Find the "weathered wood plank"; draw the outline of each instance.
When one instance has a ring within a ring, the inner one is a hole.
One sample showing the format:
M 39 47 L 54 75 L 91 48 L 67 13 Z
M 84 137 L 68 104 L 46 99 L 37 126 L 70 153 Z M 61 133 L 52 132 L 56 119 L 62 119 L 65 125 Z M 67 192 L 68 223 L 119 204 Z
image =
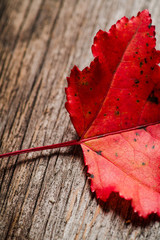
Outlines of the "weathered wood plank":
M 91 0 L 37 0 L 31 1 L 8 0 L 0 2 L 0 57 L 1 61 L 0 68 L 0 140 L 1 152 L 4 152 L 76 139 L 76 135 L 64 106 L 65 102 L 65 95 L 66 77 L 75 63 L 81 69 L 89 64 L 92 58 L 91 51 L 91 46 L 95 33 L 100 29 L 107 30 L 120 18 L 125 15 L 129 17 L 146 8 L 150 10 L 154 23 L 157 28 L 157 48 L 160 49 L 160 2 L 155 0 L 148 1 L 144 0 Z M 95 196 L 91 193 L 84 166 L 80 147 L 74 147 L 18 156 L 0 160 L 0 239 L 73 239 L 77 240 L 82 239 L 94 240 L 109 239 L 160 239 L 160 220 L 156 215 L 152 215 L 146 220 L 139 217 L 132 209 L 129 201 L 125 201 L 116 194 L 112 194 L 108 201 L 104 204 L 96 200 Z

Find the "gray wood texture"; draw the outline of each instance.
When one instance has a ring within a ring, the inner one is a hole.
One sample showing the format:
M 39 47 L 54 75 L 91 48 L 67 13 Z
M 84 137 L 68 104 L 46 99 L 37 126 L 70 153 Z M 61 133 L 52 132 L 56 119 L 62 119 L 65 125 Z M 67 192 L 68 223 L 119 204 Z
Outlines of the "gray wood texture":
M 71 68 L 76 65 L 81 69 L 88 65 L 92 59 L 91 48 L 94 36 L 99 29 L 108 31 L 112 24 L 125 15 L 129 17 L 136 15 L 138 11 L 148 8 L 152 15 L 153 23 L 156 27 L 157 37 L 157 49 L 160 49 L 160 1 L 153 0 L 44 0 L 0 0 L 0 147 L 0 153 L 32 147 L 72 140 L 77 138 L 65 107 L 65 89 L 67 85 L 66 78 L 70 73 Z M 153 240 L 160 239 L 160 220 L 155 213 L 145 220 L 133 212 L 130 201 L 126 201 L 113 193 L 105 204 L 96 200 L 95 196 L 91 193 L 80 147 L 67 148 L 27 154 L 8 158 L 0 159 L 0 239 L 39 240 L 43 239 L 48 240 L 82 240 L 118 240 L 124 239 L 128 240 L 145 239 Z

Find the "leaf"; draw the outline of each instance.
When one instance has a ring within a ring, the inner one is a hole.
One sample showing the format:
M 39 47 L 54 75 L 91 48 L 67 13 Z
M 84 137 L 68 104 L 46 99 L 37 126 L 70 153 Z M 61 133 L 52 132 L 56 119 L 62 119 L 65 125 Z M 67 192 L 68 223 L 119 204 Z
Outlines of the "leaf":
M 95 37 L 92 51 L 95 58 L 88 67 L 81 71 L 75 66 L 72 70 L 68 82 L 68 87 L 66 90 L 67 99 L 66 108 L 70 114 L 71 120 L 81 140 L 81 145 L 84 155 L 85 163 L 88 167 L 88 172 L 91 177 L 91 190 L 96 192 L 97 197 L 105 201 L 109 196 L 112 191 L 117 192 L 126 199 L 131 199 L 134 210 L 144 217 L 155 211 L 160 216 L 160 124 L 155 124 L 160 121 L 160 68 L 158 65 L 160 61 L 160 52 L 155 49 L 156 40 L 155 37 L 155 27 L 151 25 L 151 17 L 147 9 L 128 20 L 125 16 L 120 20 L 107 32 L 100 30 Z M 142 126 L 148 126 L 143 129 Z

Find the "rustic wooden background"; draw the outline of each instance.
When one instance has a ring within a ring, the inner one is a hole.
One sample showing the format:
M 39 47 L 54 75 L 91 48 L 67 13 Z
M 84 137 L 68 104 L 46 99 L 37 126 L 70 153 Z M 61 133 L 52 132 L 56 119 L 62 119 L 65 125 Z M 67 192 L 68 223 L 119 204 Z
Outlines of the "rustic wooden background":
M 146 8 L 150 10 L 157 32 L 157 48 L 160 49 L 160 1 L 154 0 L 23 0 L 0 0 L 0 147 L 0 153 L 21 149 L 72 140 L 77 137 L 70 121 L 69 116 L 65 109 L 65 97 L 66 77 L 75 63 L 81 70 L 92 61 L 91 47 L 94 35 L 99 29 L 108 30 L 117 20 L 125 15 L 129 17 Z M 118 194 L 112 194 L 105 204 L 97 200 L 91 192 L 87 178 L 80 146 L 48 151 L 0 159 L 0 239 L 39 240 L 44 239 L 89 240 L 128 239 L 126 240 L 146 239 L 153 240 L 160 239 L 160 219 L 154 214 L 150 215 L 148 219 L 143 219 L 133 212 L 130 202 L 120 198 Z

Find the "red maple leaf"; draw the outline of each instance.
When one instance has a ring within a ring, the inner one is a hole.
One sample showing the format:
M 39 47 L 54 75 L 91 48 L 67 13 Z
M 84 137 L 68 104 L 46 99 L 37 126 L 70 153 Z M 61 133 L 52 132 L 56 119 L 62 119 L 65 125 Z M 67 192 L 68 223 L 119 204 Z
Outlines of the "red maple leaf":
M 0 155 L 0 158 L 23 153 L 73 145 L 80 144 L 83 150 L 85 163 L 88 167 L 88 171 L 91 179 L 91 190 L 96 193 L 97 197 L 105 201 L 109 196 L 112 191 L 117 192 L 126 199 L 132 200 L 132 205 L 134 209 L 141 216 L 145 217 L 152 212 L 157 213 L 160 217 L 160 108 L 160 68 L 158 65 L 160 61 L 160 52 L 155 49 L 156 40 L 155 37 L 155 27 L 151 25 L 151 17 L 147 9 L 128 20 L 125 16 L 120 20 L 107 32 L 100 30 L 95 37 L 92 51 L 95 58 L 88 67 L 81 71 L 75 66 L 72 70 L 68 81 L 68 87 L 66 90 L 67 100 L 66 107 L 69 113 L 73 124 L 81 140 L 22 150 Z
M 97 197 L 105 201 L 109 196 L 112 191 L 117 192 L 126 199 L 131 199 L 134 210 L 144 217 L 153 212 L 160 214 L 160 124 L 155 124 L 160 121 L 160 68 L 158 64 L 160 60 L 160 52 L 155 50 L 155 27 L 151 25 L 151 17 L 147 9 L 128 20 L 125 16 L 120 20 L 107 32 L 100 30 L 95 37 L 92 51 L 95 58 L 88 67 L 81 71 L 75 66 L 72 70 L 68 81 L 68 88 L 66 89 L 67 99 L 66 107 L 70 115 L 73 124 L 77 132 L 81 139 L 81 145 L 84 155 L 85 163 L 88 167 L 88 172 L 91 177 L 91 190 L 96 192 Z M 142 126 L 148 126 L 143 129 Z

